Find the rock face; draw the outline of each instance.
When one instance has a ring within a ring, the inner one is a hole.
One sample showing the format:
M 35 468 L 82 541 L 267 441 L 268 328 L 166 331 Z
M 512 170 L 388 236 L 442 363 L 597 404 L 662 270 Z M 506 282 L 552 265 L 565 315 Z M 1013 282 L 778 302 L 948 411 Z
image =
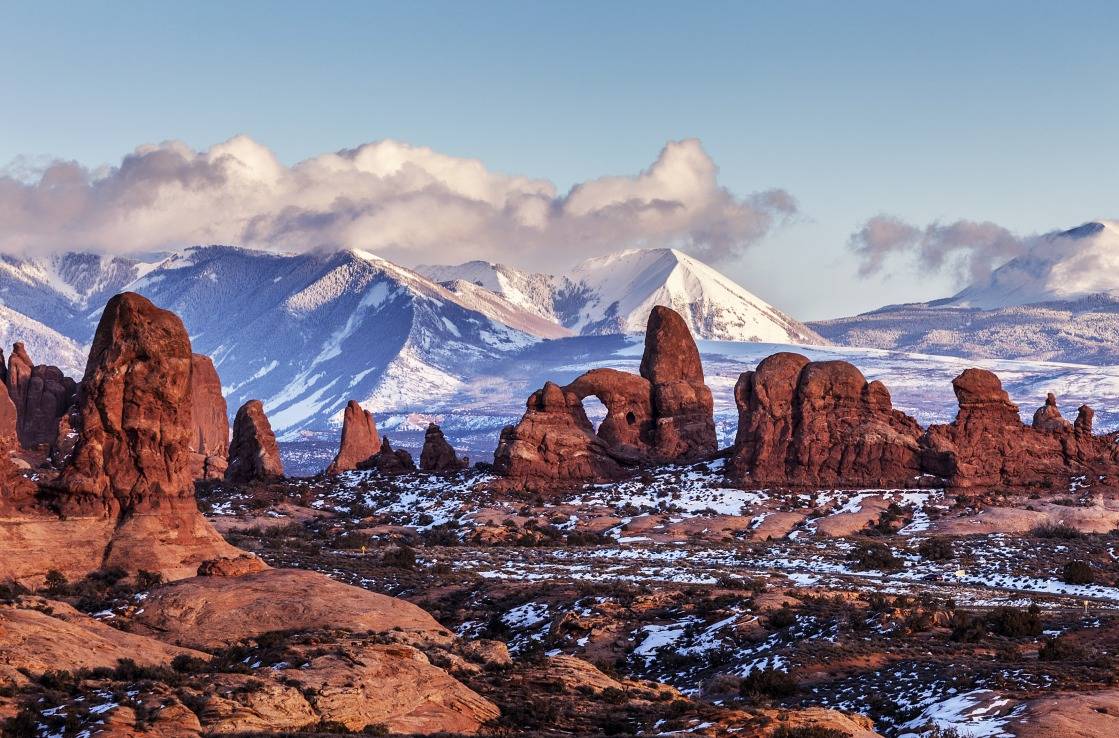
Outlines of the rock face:
M 42 492 L 44 506 L 0 526 L 0 547 L 6 554 L 0 562 L 0 577 L 35 579 L 53 567 L 70 576 L 109 566 L 159 572 L 169 579 L 192 575 L 202 560 L 239 553 L 223 541 L 197 511 L 189 468 L 190 408 L 190 343 L 180 319 L 138 295 L 126 292 L 111 299 L 104 310 L 94 338 L 78 404 L 80 436 L 69 461 L 56 482 Z
M 191 354 L 191 403 L 192 435 L 190 443 L 192 476 L 197 479 L 222 479 L 226 470 L 230 431 L 226 403 L 222 394 L 220 379 L 210 357 L 199 354 Z
M 1080 409 L 1076 422 L 1070 425 L 1058 412 L 1055 396 L 1050 395 L 1045 405 L 1036 412 L 1032 428 L 1022 423 L 1017 406 L 1010 401 L 997 376 L 988 371 L 974 368 L 966 370 L 952 382 L 959 404 L 958 415 L 952 423 L 931 426 L 922 440 L 923 465 L 927 472 L 947 478 L 950 484 L 957 487 L 1005 486 L 1010 487 L 1050 486 L 1066 483 L 1070 475 L 1105 476 L 1113 479 L 1119 471 L 1119 454 L 1112 439 L 1091 435 L 1092 411 L 1086 405 Z
M 246 483 L 282 477 L 284 472 L 276 439 L 264 411 L 260 400 L 249 400 L 238 411 L 234 422 L 232 442 L 229 449 L 228 467 L 225 474 L 226 481 L 237 483 Z
M 364 470 L 374 470 L 387 475 L 401 475 L 417 469 L 410 453 L 403 449 L 393 449 L 387 437 L 381 440 L 381 447 L 378 452 L 358 464 L 357 468 Z
M 425 433 L 425 439 L 420 458 L 420 469 L 427 471 L 440 472 L 456 471 L 467 467 L 469 462 L 458 457 L 454 449 L 446 439 L 439 426 L 431 422 Z
M 735 398 L 739 411 L 739 425 L 734 454 L 729 466 L 731 474 L 758 484 L 800 486 L 815 485 L 887 487 L 911 486 L 920 473 L 920 428 L 914 419 L 893 409 L 889 392 L 881 382 L 868 382 L 857 368 L 844 361 L 813 362 L 796 353 L 779 353 L 762 360 L 755 371 L 743 373 L 735 386 Z
M 77 386 L 73 379 L 66 377 L 58 367 L 46 365 L 34 365 L 22 342 L 16 342 L 9 360 L 5 380 L 9 395 L 16 411 L 18 437 L 21 446 L 27 449 L 36 449 L 55 441 L 59 421 L 74 402 Z
M 356 469 L 359 463 L 376 454 L 380 447 L 381 443 L 373 415 L 364 409 L 355 400 L 349 400 L 344 412 L 340 446 L 338 453 L 326 470 L 327 474 L 331 475 Z
M 519 424 L 503 429 L 495 457 L 495 471 L 510 478 L 534 484 L 549 484 L 573 481 L 605 481 L 624 477 L 639 464 L 693 461 L 712 456 L 717 449 L 711 392 L 704 383 L 699 353 L 683 319 L 668 307 L 656 306 L 649 316 L 640 376 L 611 369 L 596 369 L 585 373 L 563 388 L 550 382 L 529 397 L 526 412 Z M 596 433 L 581 404 L 588 396 L 598 397 L 608 411 Z

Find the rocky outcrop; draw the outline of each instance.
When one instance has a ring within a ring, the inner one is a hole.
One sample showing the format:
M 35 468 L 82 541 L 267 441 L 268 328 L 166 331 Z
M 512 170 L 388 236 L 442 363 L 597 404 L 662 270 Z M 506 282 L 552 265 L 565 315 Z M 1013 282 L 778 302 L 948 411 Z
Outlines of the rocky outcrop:
M 364 410 L 356 400 L 350 400 L 344 410 L 340 445 L 338 453 L 325 471 L 329 475 L 356 469 L 359 463 L 368 459 L 379 451 L 381 444 L 374 417 L 371 412 Z
M 529 397 L 525 414 L 519 424 L 503 429 L 495 457 L 495 471 L 517 482 L 538 485 L 580 481 L 606 481 L 624 477 L 641 464 L 693 461 L 711 456 L 717 451 L 712 396 L 704 382 L 698 349 L 682 317 L 667 307 L 656 306 L 650 314 L 639 375 L 610 369 L 596 369 L 585 373 L 563 388 L 550 382 Z M 587 417 L 581 402 L 592 395 L 604 404 L 608 413 L 597 431 Z
M 226 557 L 205 561 L 198 568 L 198 576 L 204 577 L 208 576 L 223 577 L 237 577 L 267 569 L 267 565 L 259 558 L 252 554 L 244 554 L 236 557 Z
M 1083 475 L 1093 478 L 1119 476 L 1119 452 L 1111 439 L 1091 435 L 1092 411 L 1086 406 L 1081 408 L 1075 423 L 1071 425 L 1060 416 L 1055 396 L 1050 395 L 1045 405 L 1035 413 L 1033 427 L 1022 423 L 1017 405 L 1011 402 L 998 377 L 990 371 L 974 368 L 966 370 L 952 381 L 959 405 L 957 416 L 953 423 L 931 426 L 922 440 L 923 466 L 927 472 L 943 477 L 954 487 L 1008 487 L 1055 486 L 1066 484 L 1070 476 Z
M 0 577 L 35 580 L 53 568 L 73 577 L 107 566 L 158 572 L 169 579 L 192 575 L 202 560 L 240 553 L 223 541 L 197 511 L 189 468 L 190 406 L 190 342 L 180 319 L 138 295 L 126 292 L 111 299 L 104 310 L 93 341 L 77 407 L 79 438 L 67 465 L 53 484 L 41 491 L 41 506 L 4 521 L 0 529 Z
M 26 449 L 38 449 L 51 444 L 55 439 L 59 421 L 74 402 L 77 386 L 74 380 L 65 376 L 58 367 L 46 365 L 34 365 L 22 342 L 16 342 L 9 360 L 5 380 L 9 396 L 15 407 L 17 432 L 20 445 Z
M 229 451 L 228 465 L 225 475 L 226 481 L 241 484 L 280 478 L 285 473 L 274 433 L 266 416 L 260 400 L 248 400 L 238 411 L 234 421 L 233 436 Z
M 227 406 L 222 393 L 220 379 L 211 359 L 207 355 L 191 354 L 191 411 L 192 433 L 190 443 L 191 456 L 190 461 L 191 475 L 196 479 L 222 479 L 226 470 L 230 431 Z
M 880 487 L 912 486 L 920 473 L 920 428 L 914 419 L 893 409 L 889 392 L 881 382 L 868 382 L 857 368 L 845 361 L 812 362 L 798 354 L 784 352 L 765 358 L 754 371 L 741 374 L 735 388 L 735 398 L 739 411 L 739 425 L 734 453 L 729 466 L 732 475 L 758 484 L 799 486 Z
M 468 460 L 459 458 L 454 449 L 446 439 L 439 426 L 434 423 L 430 423 L 425 433 L 425 439 L 420 458 L 420 469 L 425 471 L 440 472 L 456 471 L 465 468 L 469 465 Z
M 358 464 L 357 468 L 363 470 L 373 470 L 386 475 L 396 475 L 405 474 L 416 470 L 416 466 L 410 453 L 403 449 L 393 449 L 387 437 L 381 440 L 380 450 L 376 453 Z

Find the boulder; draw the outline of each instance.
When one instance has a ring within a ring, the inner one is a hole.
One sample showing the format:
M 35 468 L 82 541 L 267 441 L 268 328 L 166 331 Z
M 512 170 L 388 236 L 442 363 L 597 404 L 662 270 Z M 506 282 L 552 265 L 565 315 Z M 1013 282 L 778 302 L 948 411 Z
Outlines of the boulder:
M 236 557 L 225 557 L 204 561 L 198 568 L 197 574 L 201 577 L 211 576 L 216 577 L 236 577 L 265 570 L 268 566 L 263 561 L 253 554 L 244 554 Z
M 220 379 L 211 359 L 207 355 L 191 354 L 191 407 L 192 433 L 190 442 L 191 458 L 191 475 L 196 479 L 222 479 L 226 470 L 230 431 L 227 406 L 222 393 Z
M 363 470 L 374 470 L 386 475 L 396 475 L 405 474 L 416 470 L 415 464 L 410 453 L 403 449 L 393 449 L 388 438 L 384 437 L 381 442 L 381 448 L 376 454 L 359 463 L 357 468 Z
M 467 467 L 469 462 L 458 457 L 454 449 L 446 439 L 439 426 L 434 423 L 430 423 L 425 433 L 425 439 L 420 458 L 420 469 L 427 471 L 440 472 L 456 471 Z
M 764 485 L 860 487 L 912 487 L 920 474 L 921 454 L 919 444 L 922 430 L 913 418 L 893 409 L 889 392 L 881 382 L 868 382 L 857 368 L 845 361 L 812 362 L 797 353 L 782 352 L 763 359 L 754 371 L 742 374 L 735 386 L 735 398 L 739 413 L 739 424 L 733 455 L 728 468 L 731 476 Z
M 682 317 L 667 307 L 657 305 L 650 314 L 639 375 L 606 368 L 588 371 L 563 388 L 550 382 L 529 397 L 522 421 L 503 430 L 495 456 L 495 470 L 520 485 L 546 486 L 577 481 L 607 481 L 622 478 L 642 464 L 686 462 L 712 457 L 717 451 L 712 394 L 704 383 L 699 351 Z M 591 395 L 599 399 L 608 411 L 597 431 L 587 417 L 582 402 Z
M 241 484 L 279 478 L 283 476 L 284 470 L 275 436 L 265 414 L 261 401 L 253 399 L 246 402 L 237 412 L 234 423 L 232 441 L 229 448 L 228 466 L 225 475 L 226 481 Z
M 15 342 L 5 377 L 9 396 L 15 406 L 17 422 L 17 433 L 21 447 L 31 450 L 50 444 L 55 440 L 59 420 L 74 402 L 77 386 L 73 379 L 66 377 L 58 367 L 46 365 L 34 365 L 22 342 Z
M 356 469 L 359 463 L 378 453 L 381 443 L 374 418 L 371 412 L 364 410 L 356 400 L 350 400 L 344 410 L 340 445 L 338 453 L 325 471 L 329 475 Z

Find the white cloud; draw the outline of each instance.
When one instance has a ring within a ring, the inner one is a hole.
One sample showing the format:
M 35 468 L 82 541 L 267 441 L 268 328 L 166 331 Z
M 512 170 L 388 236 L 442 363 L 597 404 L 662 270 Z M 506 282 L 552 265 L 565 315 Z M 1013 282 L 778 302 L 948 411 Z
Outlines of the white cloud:
M 404 263 L 490 259 L 532 266 L 565 266 L 580 258 L 632 246 L 676 246 L 715 261 L 737 254 L 797 210 L 795 200 L 785 191 L 771 190 L 740 198 L 718 185 L 717 167 L 696 139 L 668 143 L 650 168 L 634 176 L 611 176 L 580 183 L 563 196 L 550 181 L 491 172 L 478 160 L 446 156 L 428 148 L 387 140 L 312 158 L 287 167 L 266 147 L 243 135 L 199 152 L 177 141 L 138 148 L 117 166 L 91 171 L 73 162 L 54 161 L 29 174 L 23 161 L 18 175 L 0 176 L 0 251 L 17 252 L 89 249 L 122 253 L 218 242 L 301 251 L 322 248 L 363 248 Z

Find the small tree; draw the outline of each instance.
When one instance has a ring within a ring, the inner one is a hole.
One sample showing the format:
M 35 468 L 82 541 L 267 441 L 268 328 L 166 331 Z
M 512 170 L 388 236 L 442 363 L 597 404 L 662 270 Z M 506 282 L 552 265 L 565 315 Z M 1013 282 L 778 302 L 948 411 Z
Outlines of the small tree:
M 68 580 L 62 572 L 56 569 L 52 569 L 47 572 L 45 579 L 45 583 L 47 591 L 53 594 L 59 593 L 68 585 Z

